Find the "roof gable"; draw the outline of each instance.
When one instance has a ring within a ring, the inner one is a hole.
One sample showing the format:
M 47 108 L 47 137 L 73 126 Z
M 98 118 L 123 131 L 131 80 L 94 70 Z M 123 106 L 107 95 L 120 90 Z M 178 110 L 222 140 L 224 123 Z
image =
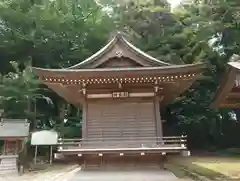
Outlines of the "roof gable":
M 235 88 L 239 89 L 239 85 L 240 79 L 239 80 L 240 70 L 240 56 L 234 54 L 230 59 L 230 60 L 227 65 L 226 69 L 223 75 L 217 90 L 214 96 L 213 103 L 212 101 L 211 107 L 215 109 L 216 108 L 226 107 L 231 108 L 238 107 L 240 106 L 239 101 L 240 100 L 235 97 L 232 97 L 231 99 L 231 93 L 234 94 L 235 94 L 234 88 L 235 90 Z M 228 101 L 233 98 L 234 99 L 234 103 Z M 239 92 L 239 91 L 240 90 L 236 91 Z
M 129 42 L 119 33 L 109 42 L 109 43 L 97 52 L 85 60 L 81 62 L 80 63 L 68 68 L 69 69 L 91 68 L 105 67 L 101 65 L 107 62 L 115 60 L 113 61 L 121 61 L 125 59 L 130 60 L 131 60 L 133 65 L 136 64 L 140 66 L 146 67 L 153 66 L 163 66 L 172 65 L 167 63 L 166 63 L 155 58 L 147 54 L 136 47 Z
M 116 68 L 137 67 L 142 67 L 144 66 L 140 63 L 137 63 L 137 62 L 131 59 L 123 57 L 122 58 L 118 58 L 114 57 L 116 58 L 111 58 L 106 61 L 105 62 L 101 64 L 97 67 L 95 68 Z

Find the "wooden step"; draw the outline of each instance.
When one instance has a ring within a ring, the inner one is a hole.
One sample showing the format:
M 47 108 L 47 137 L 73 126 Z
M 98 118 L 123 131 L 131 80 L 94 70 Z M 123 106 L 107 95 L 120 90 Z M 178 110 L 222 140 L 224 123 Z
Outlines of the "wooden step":
M 2 156 L 0 164 L 0 174 L 6 174 L 13 173 L 17 173 L 17 163 L 16 156 L 13 155 L 12 157 L 10 156 Z

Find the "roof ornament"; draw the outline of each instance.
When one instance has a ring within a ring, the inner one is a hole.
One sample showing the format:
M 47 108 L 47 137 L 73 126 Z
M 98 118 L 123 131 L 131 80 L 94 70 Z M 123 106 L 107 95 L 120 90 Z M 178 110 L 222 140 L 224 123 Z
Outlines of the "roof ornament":
M 122 89 L 122 82 L 119 82 L 118 84 L 118 88 L 121 89 Z
M 117 50 L 116 52 L 116 56 L 119 58 L 123 57 L 123 52 L 121 50 Z
M 154 89 L 155 93 L 157 93 L 159 89 L 158 82 L 156 79 Z
M 113 32 L 113 37 L 116 37 L 117 39 L 121 39 L 125 37 L 129 37 L 127 36 L 129 35 L 123 32 L 118 30 L 118 32 L 117 30 L 114 34 Z
M 82 91 L 83 95 L 86 95 L 86 84 L 84 82 L 82 85 Z
M 117 31 L 116 36 L 122 36 L 122 35 L 121 31 Z
M 114 38 L 121 39 L 121 38 L 123 35 L 124 34 L 120 31 L 115 31 L 111 33 L 110 32 L 109 41 L 110 41 Z

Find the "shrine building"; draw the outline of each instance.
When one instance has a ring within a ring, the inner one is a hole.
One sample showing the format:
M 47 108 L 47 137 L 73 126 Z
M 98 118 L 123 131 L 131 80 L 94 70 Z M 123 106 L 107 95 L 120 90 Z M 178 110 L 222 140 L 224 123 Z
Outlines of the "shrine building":
M 199 79 L 204 68 L 203 64 L 196 64 L 174 65 L 161 61 L 143 52 L 128 41 L 118 32 L 109 43 L 92 56 L 71 67 L 62 69 L 53 69 L 33 68 L 42 82 L 68 102 L 82 109 L 82 139 L 62 139 L 58 151 L 66 155 L 76 155 L 82 159 L 85 167 L 92 165 L 106 165 L 120 163 L 139 165 L 148 163 L 157 165 L 161 155 L 165 155 L 169 153 L 179 153 L 187 149 L 185 142 L 187 137 L 181 136 L 164 137 L 160 108 L 165 106 L 176 98 L 186 90 L 198 79 Z
M 213 108 L 240 108 L 240 63 L 239 58 L 237 61 L 233 60 L 228 63 L 224 74 L 223 75 L 219 86 L 215 95 L 214 100 L 211 106 Z

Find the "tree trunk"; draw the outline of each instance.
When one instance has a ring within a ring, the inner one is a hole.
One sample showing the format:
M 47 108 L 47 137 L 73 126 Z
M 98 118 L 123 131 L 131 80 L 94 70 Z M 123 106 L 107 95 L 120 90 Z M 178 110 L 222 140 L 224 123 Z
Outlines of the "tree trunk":
M 33 102 L 30 100 L 28 100 L 28 101 L 27 105 L 28 103 L 27 111 L 30 116 L 31 114 L 32 127 L 31 125 L 32 131 L 36 131 L 37 125 L 36 115 L 37 113 L 36 100 L 33 100 Z M 34 106 L 33 110 L 34 109 L 32 112 L 32 102 Z M 35 116 L 32 116 L 33 115 Z

